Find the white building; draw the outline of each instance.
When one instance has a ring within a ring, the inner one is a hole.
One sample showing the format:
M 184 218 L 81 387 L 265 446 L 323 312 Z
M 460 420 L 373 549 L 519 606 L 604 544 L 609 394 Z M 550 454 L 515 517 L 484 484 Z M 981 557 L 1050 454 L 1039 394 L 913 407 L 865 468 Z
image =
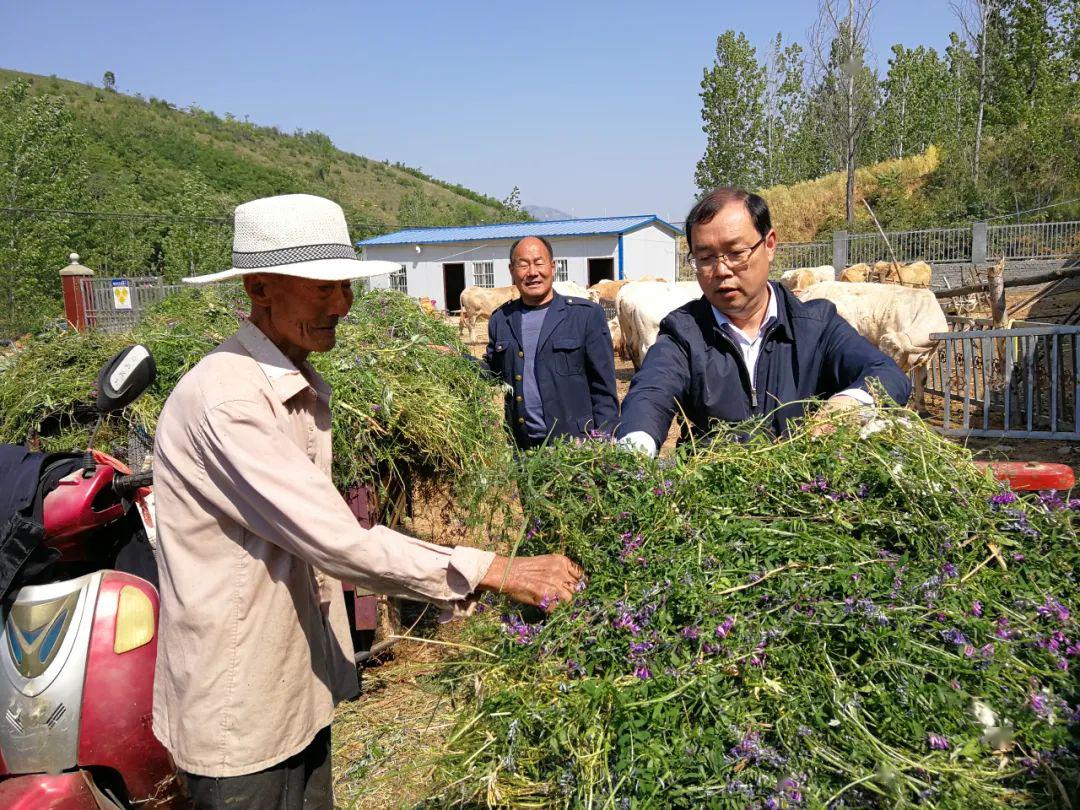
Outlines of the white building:
M 401 264 L 401 272 L 371 279 L 371 286 L 396 289 L 416 298 L 425 297 L 433 299 L 437 308 L 455 312 L 460 306 L 459 297 L 465 286 L 501 286 L 510 285 L 509 250 L 515 240 L 528 236 L 543 236 L 553 245 L 557 281 L 572 281 L 585 288 L 603 279 L 635 279 L 648 275 L 673 281 L 677 279 L 677 237 L 679 229 L 653 215 L 634 216 L 500 224 L 460 227 L 407 229 L 358 242 L 364 259 L 387 260 Z

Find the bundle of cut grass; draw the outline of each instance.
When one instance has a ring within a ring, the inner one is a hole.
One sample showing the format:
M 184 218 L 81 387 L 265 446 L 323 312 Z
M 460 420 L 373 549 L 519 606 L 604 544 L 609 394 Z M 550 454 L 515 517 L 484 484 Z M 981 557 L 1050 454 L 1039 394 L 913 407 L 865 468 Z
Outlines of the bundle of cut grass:
M 421 479 L 449 481 L 506 461 L 508 452 L 501 412 L 490 384 L 483 381 L 472 363 L 460 356 L 432 350 L 431 344 L 461 348 L 453 328 L 426 314 L 404 295 L 385 290 L 358 294 L 350 315 L 339 325 L 336 349 L 310 358 L 333 388 L 334 480 L 341 488 L 356 483 L 375 483 L 408 473 Z M 140 341 L 152 352 L 159 370 L 155 386 L 120 417 L 112 418 L 98 443 L 123 457 L 131 423 L 151 434 L 166 397 L 184 373 L 237 329 L 244 312 L 238 288 L 183 290 L 157 305 L 129 335 L 52 331 L 33 338 L 0 372 L 0 441 L 21 443 L 34 438 L 47 450 L 82 449 L 89 438 L 93 382 L 100 366 L 124 345 Z
M 477 624 L 469 641 L 477 649 L 440 676 L 465 702 L 438 769 L 439 801 L 448 805 L 763 808 L 1077 806 L 1080 636 L 1078 585 L 1080 501 L 1048 493 L 1034 502 L 1021 501 L 972 467 L 968 454 L 917 423 L 887 413 L 869 428 L 846 427 L 823 439 L 801 434 L 777 445 L 759 437 L 745 444 L 723 441 L 657 464 L 603 443 L 555 446 L 526 459 L 518 483 L 528 527 L 520 552 L 561 551 L 581 561 L 589 578 L 582 594 L 546 618 L 508 610 L 500 620 Z

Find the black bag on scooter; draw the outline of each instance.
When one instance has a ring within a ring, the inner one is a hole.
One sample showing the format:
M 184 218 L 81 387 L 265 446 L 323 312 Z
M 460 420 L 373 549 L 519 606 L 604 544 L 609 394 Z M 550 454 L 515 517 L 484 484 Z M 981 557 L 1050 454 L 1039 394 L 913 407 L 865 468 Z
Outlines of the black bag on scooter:
M 0 444 L 0 552 L 0 598 L 6 615 L 9 598 L 20 586 L 47 567 L 60 553 L 54 549 L 47 549 L 41 546 L 44 535 L 43 506 L 45 495 L 57 486 L 60 480 L 82 466 L 82 454 L 56 453 L 48 454 L 32 452 L 20 445 Z

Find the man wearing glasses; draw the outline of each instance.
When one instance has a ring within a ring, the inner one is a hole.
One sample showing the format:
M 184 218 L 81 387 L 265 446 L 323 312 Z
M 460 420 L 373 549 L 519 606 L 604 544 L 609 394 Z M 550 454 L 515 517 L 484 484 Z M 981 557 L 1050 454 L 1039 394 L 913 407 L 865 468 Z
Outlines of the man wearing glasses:
M 524 449 L 538 446 L 550 437 L 567 436 L 581 438 L 595 432 L 611 433 L 618 419 L 613 353 L 610 335 L 602 308 L 589 300 L 559 295 L 553 290 L 554 262 L 550 243 L 541 237 L 524 237 L 511 246 L 510 261 L 511 278 L 521 297 L 495 310 L 489 322 L 489 340 L 484 359 L 490 371 L 504 382 L 507 391 L 506 417 L 518 446 Z
M 825 409 L 832 411 L 874 404 L 869 381 L 876 378 L 891 398 L 902 406 L 910 394 L 909 382 L 896 364 L 876 349 L 838 315 L 833 304 L 823 300 L 802 302 L 781 285 L 769 283 L 768 274 L 778 240 L 766 202 L 759 196 L 734 187 L 719 187 L 698 201 L 685 221 L 691 261 L 704 296 L 673 311 L 660 324 L 659 336 L 634 378 L 622 408 L 622 420 L 617 432 L 623 443 L 654 456 L 663 442 L 677 409 L 685 414 L 691 433 L 705 433 L 716 420 L 731 423 L 762 416 L 775 435 L 785 434 L 788 420 L 804 415 L 804 401 L 816 397 L 826 398 Z

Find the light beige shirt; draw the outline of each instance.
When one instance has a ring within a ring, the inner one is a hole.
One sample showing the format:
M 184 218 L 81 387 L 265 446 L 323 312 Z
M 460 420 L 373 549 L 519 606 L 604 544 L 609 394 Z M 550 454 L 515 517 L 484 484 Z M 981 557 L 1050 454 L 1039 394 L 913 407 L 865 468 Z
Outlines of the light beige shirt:
M 182 769 L 200 775 L 223 777 L 252 773 L 278 763 L 303 749 L 320 729 L 330 724 L 335 703 L 359 693 L 352 648 L 339 579 L 384 594 L 424 599 L 456 608 L 474 591 L 495 555 L 469 547 L 444 548 L 380 527 L 363 530 L 331 482 L 330 389 L 307 362 L 299 370 L 253 324 L 245 323 L 237 334 L 210 353 L 180 381 L 164 406 L 157 428 L 154 461 L 161 605 L 158 653 L 154 689 L 153 731 Z

